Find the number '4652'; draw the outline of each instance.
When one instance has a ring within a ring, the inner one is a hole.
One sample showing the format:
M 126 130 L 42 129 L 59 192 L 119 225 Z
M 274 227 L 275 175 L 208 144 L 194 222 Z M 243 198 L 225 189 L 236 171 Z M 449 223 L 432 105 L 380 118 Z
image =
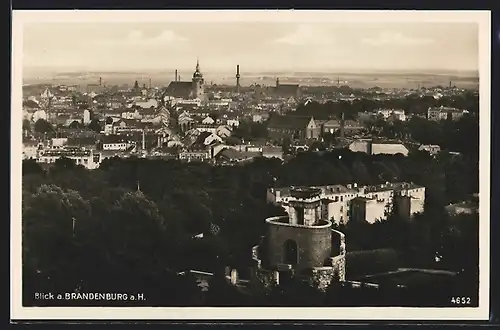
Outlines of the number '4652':
M 451 299 L 451 303 L 457 305 L 467 305 L 471 303 L 471 298 L 469 297 L 452 297 Z

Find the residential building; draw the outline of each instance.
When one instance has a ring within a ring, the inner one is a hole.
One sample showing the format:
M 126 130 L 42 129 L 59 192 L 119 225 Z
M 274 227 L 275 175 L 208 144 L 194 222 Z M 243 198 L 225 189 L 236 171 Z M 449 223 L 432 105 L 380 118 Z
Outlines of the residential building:
M 342 121 L 340 120 L 336 120 L 332 119 L 326 121 L 321 125 L 322 129 L 322 133 L 327 133 L 334 134 L 342 129 Z M 346 134 L 359 132 L 360 131 L 364 129 L 363 125 L 357 121 L 353 120 L 345 120 L 344 123 L 343 129 Z
M 212 117 L 208 116 L 207 117 L 203 119 L 201 123 L 205 125 L 211 125 L 215 124 L 215 120 Z
M 238 119 L 227 119 L 226 124 L 227 125 L 231 127 L 237 127 L 241 124 L 240 123 Z
M 258 157 L 262 156 L 260 152 L 245 151 L 241 151 L 235 150 L 231 148 L 221 150 L 217 155 L 216 158 L 218 162 L 225 163 L 238 163 L 252 160 L 257 157 Z
M 401 154 L 407 156 L 409 152 L 408 148 L 402 143 L 397 141 L 371 140 L 373 139 L 356 139 L 349 144 L 348 148 L 353 152 L 361 152 L 366 153 L 371 155 L 380 154 Z
M 438 154 L 441 150 L 439 145 L 426 145 L 422 144 L 418 149 L 420 151 L 427 151 L 430 155 L 434 155 Z
M 231 127 L 230 127 L 226 125 L 221 125 L 216 129 L 216 133 L 219 137 L 224 138 L 228 137 L 232 135 L 232 131 Z
M 265 146 L 267 147 L 262 147 L 262 156 L 266 158 L 276 158 L 282 160 L 283 160 L 283 152 L 282 147 L 269 147 Z
M 40 151 L 37 161 L 41 163 L 52 164 L 58 159 L 63 158 L 68 158 L 74 161 L 77 165 L 81 165 L 88 169 L 95 169 L 99 167 L 101 160 L 100 154 L 96 153 L 92 150 L 86 150 L 75 148 L 62 148 L 60 149 L 47 149 Z
M 179 159 L 182 160 L 190 162 L 195 161 L 207 161 L 211 159 L 211 153 L 210 149 L 199 149 L 197 150 L 186 150 L 179 153 Z
M 158 101 L 154 99 L 147 99 L 149 100 L 144 100 L 136 101 L 135 104 L 138 107 L 144 109 L 157 108 L 158 106 Z
M 39 143 L 40 142 L 29 140 L 25 140 L 27 141 L 23 141 L 22 152 L 22 158 L 23 160 L 28 159 L 37 159 L 38 157 L 39 150 L 43 149 L 43 144 Z
M 464 115 L 468 113 L 468 111 L 449 107 L 439 106 L 441 107 L 429 107 L 427 113 L 427 119 L 430 120 L 435 121 L 451 119 L 452 120 L 457 120 L 463 116 Z
M 316 187 L 321 190 L 321 196 L 323 205 L 322 210 L 323 217 L 337 223 L 346 223 L 353 219 L 357 221 L 366 221 L 372 223 L 386 218 L 387 214 L 392 208 L 393 202 L 397 202 L 400 215 L 404 217 L 409 217 L 424 210 L 425 194 L 425 187 L 409 183 L 386 183 L 373 186 L 359 186 L 356 184 L 351 184 L 346 186 L 340 185 L 331 185 Z M 290 188 L 270 188 L 267 192 L 267 201 L 277 205 L 286 206 L 291 197 Z

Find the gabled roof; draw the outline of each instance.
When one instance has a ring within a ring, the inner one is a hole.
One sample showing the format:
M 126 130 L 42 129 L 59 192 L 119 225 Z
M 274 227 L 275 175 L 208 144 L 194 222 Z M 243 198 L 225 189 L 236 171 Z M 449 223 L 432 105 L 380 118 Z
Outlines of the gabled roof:
M 305 116 L 293 116 L 287 115 L 289 116 L 272 116 L 268 125 L 268 127 L 273 128 L 280 128 L 301 129 L 305 129 L 313 117 Z
M 339 127 L 341 126 L 341 122 L 342 121 L 333 119 L 325 122 L 323 125 L 327 127 Z M 347 127 L 357 127 L 362 128 L 362 125 L 357 122 L 358 121 L 352 120 L 345 120 L 344 122 L 344 126 Z
M 221 151 L 217 156 L 219 157 L 217 158 L 225 158 L 229 160 L 243 160 L 258 157 L 262 156 L 260 152 L 249 152 L 245 151 L 241 152 L 242 151 L 237 151 L 231 148 L 226 148 Z
M 165 91 L 166 95 L 175 97 L 186 98 L 190 96 L 192 91 L 192 82 L 172 81 L 168 86 Z
M 205 132 L 201 132 L 197 137 L 194 143 L 195 144 L 203 145 L 205 141 L 206 138 L 212 135 L 212 133 L 204 131 Z

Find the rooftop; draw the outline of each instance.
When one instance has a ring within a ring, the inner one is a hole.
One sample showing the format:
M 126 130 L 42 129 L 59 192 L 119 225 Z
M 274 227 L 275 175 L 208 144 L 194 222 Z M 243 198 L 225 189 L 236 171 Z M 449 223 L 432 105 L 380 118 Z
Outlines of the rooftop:
M 293 196 L 292 189 L 317 189 L 321 191 L 321 193 L 326 195 L 333 194 L 345 194 L 352 193 L 352 194 L 361 192 L 364 188 L 364 193 L 369 193 L 387 191 L 393 190 L 398 191 L 406 190 L 410 189 L 423 188 L 423 186 L 412 183 L 401 182 L 391 183 L 386 182 L 386 183 L 377 185 L 367 186 L 347 185 L 349 186 L 339 185 L 330 185 L 311 187 L 306 188 L 302 187 L 289 187 L 271 188 L 273 193 L 279 191 L 281 196 L 284 197 Z

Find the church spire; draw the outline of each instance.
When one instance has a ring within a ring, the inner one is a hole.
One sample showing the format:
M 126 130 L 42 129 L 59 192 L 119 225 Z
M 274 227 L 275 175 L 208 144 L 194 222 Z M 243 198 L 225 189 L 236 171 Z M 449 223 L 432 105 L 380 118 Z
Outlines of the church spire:
M 197 62 L 195 71 L 193 75 L 193 78 L 202 78 L 203 76 L 200 70 L 199 59 L 200 58 L 197 58 Z

